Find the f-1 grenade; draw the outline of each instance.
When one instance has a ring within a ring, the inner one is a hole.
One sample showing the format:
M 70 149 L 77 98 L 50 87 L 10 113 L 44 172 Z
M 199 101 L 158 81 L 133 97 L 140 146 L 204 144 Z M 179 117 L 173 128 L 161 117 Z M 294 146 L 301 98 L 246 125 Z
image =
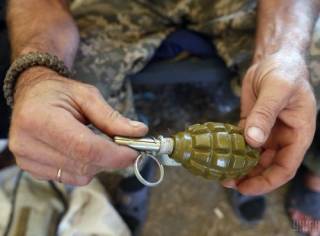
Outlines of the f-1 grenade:
M 195 175 L 199 175 L 207 179 L 217 179 L 221 180 L 226 179 L 235 179 L 247 174 L 258 163 L 260 155 L 258 150 L 251 147 L 246 143 L 241 128 L 228 124 L 208 122 L 204 124 L 196 124 L 189 127 L 183 132 L 173 135 L 174 145 L 173 152 L 169 156 L 176 161 L 180 163 L 188 170 Z
M 164 159 L 172 159 L 176 162 L 181 164 L 185 168 L 193 174 L 201 176 L 207 179 L 217 179 L 221 180 L 228 179 L 235 179 L 245 175 L 259 162 L 259 150 L 251 147 L 246 143 L 241 129 L 233 125 L 229 124 L 210 122 L 202 124 L 197 124 L 187 127 L 185 131 L 176 133 L 170 137 L 148 138 L 135 139 L 120 137 L 115 137 L 115 142 L 121 145 L 125 145 L 141 151 L 145 151 L 155 153 L 162 158 L 162 162 L 165 166 L 169 161 Z

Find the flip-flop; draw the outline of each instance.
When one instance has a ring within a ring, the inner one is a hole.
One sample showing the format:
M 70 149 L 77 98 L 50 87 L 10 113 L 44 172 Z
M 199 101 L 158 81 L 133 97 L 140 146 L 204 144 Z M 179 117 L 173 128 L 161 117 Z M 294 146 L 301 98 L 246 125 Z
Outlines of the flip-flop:
M 311 190 L 305 186 L 304 181 L 304 177 L 308 169 L 302 166 L 298 171 L 292 182 L 286 197 L 285 205 L 286 211 L 293 225 L 296 225 L 291 217 L 290 210 L 297 210 L 305 215 L 310 217 L 316 220 L 320 220 L 320 192 L 316 192 Z M 299 231 L 299 228 L 295 229 Z
M 133 236 L 136 236 L 140 234 L 147 217 L 148 209 L 150 194 L 150 188 L 143 185 L 133 176 L 122 180 L 117 190 L 115 202 L 115 207 L 126 223 L 131 231 Z M 141 171 L 142 176 L 147 180 L 152 181 L 153 179 L 155 169 L 152 161 L 147 161 L 145 165 Z
M 266 200 L 265 196 L 262 195 L 258 196 L 247 196 L 242 194 L 237 191 L 231 189 L 227 191 L 230 199 L 231 205 L 236 214 L 240 219 L 242 223 L 251 224 L 256 224 L 261 221 L 264 215 L 266 208 Z

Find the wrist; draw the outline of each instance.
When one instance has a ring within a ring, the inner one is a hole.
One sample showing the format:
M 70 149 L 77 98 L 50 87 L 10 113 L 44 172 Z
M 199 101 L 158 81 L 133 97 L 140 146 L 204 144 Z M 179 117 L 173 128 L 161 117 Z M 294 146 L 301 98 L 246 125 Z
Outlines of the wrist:
M 268 57 L 273 56 L 277 56 L 287 60 L 298 60 L 302 62 L 306 63 L 306 50 L 301 50 L 301 48 L 290 45 L 282 45 L 284 46 L 280 46 L 271 48 L 257 47 L 255 50 L 253 60 L 253 64 L 258 63 Z
M 34 88 L 39 84 L 42 82 L 50 80 L 60 80 L 63 78 L 56 72 L 48 68 L 40 66 L 36 66 L 26 70 L 22 73 L 20 75 L 16 83 L 15 88 L 12 95 L 14 99 L 14 101 L 18 101 L 20 97 L 23 97 L 25 93 L 28 93 L 28 91 L 33 89 Z
M 45 67 L 56 72 L 58 74 L 62 76 L 70 78 L 73 74 L 64 64 L 64 62 L 60 60 L 54 55 L 46 53 L 37 52 L 33 52 L 21 56 L 14 61 L 7 72 L 4 82 L 3 91 L 4 89 L 4 96 L 9 106 L 13 107 L 15 90 L 16 90 L 16 85 L 18 78 L 22 74 L 28 70 L 35 67 L 37 72 L 43 73 L 43 70 L 46 74 L 48 70 L 42 69 L 42 67 Z M 30 80 L 29 76 L 26 76 L 26 78 L 22 79 L 21 83 L 19 87 L 26 83 L 26 81 Z M 32 77 L 31 78 L 33 81 L 39 79 L 40 76 Z M 37 68 L 41 66 L 41 69 Z M 27 75 L 30 73 L 25 73 Z M 56 77 L 59 78 L 59 76 Z
M 256 37 L 256 44 L 254 56 L 254 61 L 260 60 L 268 56 L 284 50 L 292 51 L 296 53 L 299 53 L 304 56 L 308 53 L 308 49 L 311 39 L 313 27 L 318 15 L 318 4 L 313 3 L 312 1 L 306 2 L 302 0 L 300 1 L 287 1 L 265 0 L 259 1 L 258 13 Z
M 305 55 L 300 51 L 293 48 L 285 48 L 280 49 L 272 54 L 264 55 L 264 57 L 259 60 L 255 61 L 252 66 L 255 70 L 254 77 L 262 81 L 264 78 L 269 77 L 267 78 L 275 77 L 282 80 L 289 81 L 295 81 L 293 84 L 297 84 L 297 81 L 308 81 L 310 77 L 309 76 L 307 61 Z M 255 84 L 258 81 L 253 80 Z M 258 70 L 259 72 L 255 71 Z
M 37 82 L 39 80 L 43 80 L 44 75 L 46 77 L 50 76 L 50 77 L 54 76 L 58 76 L 59 74 L 53 70 L 52 69 L 40 66 L 36 66 L 28 69 L 21 73 L 18 78 L 15 87 L 16 92 L 19 88 L 27 86 Z

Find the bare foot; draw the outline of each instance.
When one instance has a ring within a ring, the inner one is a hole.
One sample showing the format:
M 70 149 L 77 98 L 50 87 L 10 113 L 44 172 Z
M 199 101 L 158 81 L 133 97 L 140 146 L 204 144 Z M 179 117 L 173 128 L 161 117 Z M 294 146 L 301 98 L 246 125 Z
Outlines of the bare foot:
M 300 211 L 295 209 L 291 209 L 290 212 L 292 220 L 294 223 L 297 230 L 311 236 L 320 236 L 320 220 L 313 219 L 311 216 L 306 215 Z M 320 192 L 320 176 L 315 175 L 311 172 L 307 172 L 305 176 L 305 178 L 304 182 L 307 188 L 316 192 Z M 320 202 L 320 197 L 319 200 Z

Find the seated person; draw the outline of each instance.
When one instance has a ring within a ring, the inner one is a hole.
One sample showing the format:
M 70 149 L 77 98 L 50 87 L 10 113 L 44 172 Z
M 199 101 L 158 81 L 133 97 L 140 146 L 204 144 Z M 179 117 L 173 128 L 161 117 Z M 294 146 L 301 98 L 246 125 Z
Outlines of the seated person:
M 309 79 L 306 56 L 312 39 L 312 31 L 319 12 L 319 1 L 260 0 L 256 16 L 257 2 L 252 0 L 226 1 L 193 1 L 173 0 L 159 1 L 77 0 L 73 1 L 55 0 L 42 1 L 32 0 L 25 1 L 9 0 L 8 21 L 13 60 L 32 52 L 43 52 L 55 55 L 70 69 L 74 67 L 76 74 L 72 80 L 47 67 L 30 67 L 20 75 L 12 91 L 7 88 L 7 98 L 13 109 L 10 131 L 9 147 L 14 154 L 18 165 L 38 179 L 60 181 L 67 184 L 86 185 L 95 175 L 103 170 L 124 168 L 131 165 L 138 154 L 133 150 L 119 146 L 92 132 L 86 125 L 90 123 L 109 136 L 119 135 L 135 137 L 146 135 L 148 128 L 136 120 L 129 84 L 125 76 L 138 72 L 149 62 L 157 48 L 169 33 L 180 27 L 188 28 L 211 37 L 220 55 L 230 67 L 240 69 L 243 74 L 241 101 L 241 126 L 244 130 L 246 140 L 252 147 L 262 147 L 262 158 L 257 168 L 246 178 L 222 183 L 227 187 L 231 187 L 246 195 L 255 195 L 267 193 L 286 183 L 294 176 L 312 140 L 315 129 L 316 111 L 316 102 Z M 316 69 L 318 54 L 313 50 L 310 65 L 314 90 L 318 93 L 319 73 Z M 257 25 L 255 41 L 253 34 Z

